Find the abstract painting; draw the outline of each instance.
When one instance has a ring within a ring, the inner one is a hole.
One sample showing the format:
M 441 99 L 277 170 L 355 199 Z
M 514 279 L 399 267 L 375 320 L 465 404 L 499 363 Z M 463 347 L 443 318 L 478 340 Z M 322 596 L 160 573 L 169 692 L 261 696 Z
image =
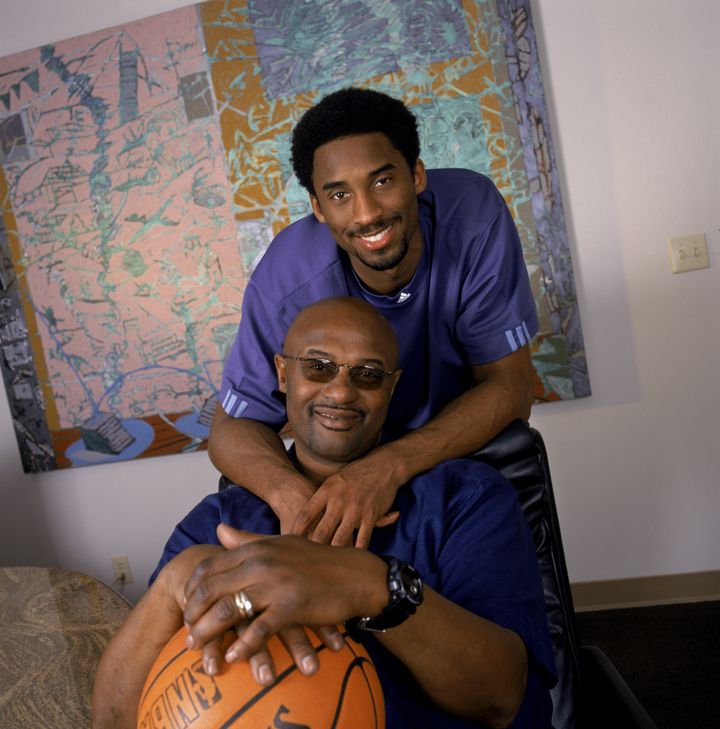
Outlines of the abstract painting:
M 590 393 L 562 204 L 535 39 L 527 1 L 493 0 L 218 0 L 0 58 L 0 362 L 24 469 L 30 472 L 204 449 L 225 355 L 235 335 L 246 281 L 275 233 L 310 210 L 307 196 L 290 170 L 289 139 L 294 124 L 321 96 L 347 85 L 369 86 L 404 99 L 419 120 L 423 159 L 428 167 L 466 167 L 489 175 L 505 197 L 520 231 L 541 325 L 532 346 L 538 402 L 586 396 Z

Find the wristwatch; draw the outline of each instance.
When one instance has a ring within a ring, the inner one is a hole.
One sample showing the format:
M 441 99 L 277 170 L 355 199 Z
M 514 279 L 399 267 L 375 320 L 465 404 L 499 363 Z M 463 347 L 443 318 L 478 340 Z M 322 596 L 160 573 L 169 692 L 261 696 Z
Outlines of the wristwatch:
M 394 557 L 388 556 L 381 557 L 388 565 L 388 573 L 387 582 L 391 600 L 379 615 L 372 617 L 361 617 L 356 619 L 355 627 L 365 631 L 376 632 L 383 632 L 400 624 L 414 613 L 423 600 L 423 584 L 419 574 L 412 566 Z

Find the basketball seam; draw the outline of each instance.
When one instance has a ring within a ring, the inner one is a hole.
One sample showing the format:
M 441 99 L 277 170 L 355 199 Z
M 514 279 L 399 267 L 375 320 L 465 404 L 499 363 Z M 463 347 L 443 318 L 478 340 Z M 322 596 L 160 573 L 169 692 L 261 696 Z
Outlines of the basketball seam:
M 373 688 L 365 671 L 365 665 L 360 665 L 361 671 L 370 695 L 373 706 L 373 710 L 375 723 L 375 729 L 379 729 L 379 713 L 375 695 Z M 358 655 L 350 641 L 346 640 L 346 643 L 351 652 L 358 658 Z M 374 667 L 373 661 L 364 661 L 368 663 Z M 382 685 L 381 685 L 378 676 L 378 682 L 382 692 Z M 349 637 L 346 633 L 344 637 Z M 375 672 L 377 676 L 377 671 L 375 671 Z
M 352 673 L 355 668 L 360 668 L 361 672 L 364 676 L 364 672 L 362 669 L 362 664 L 368 662 L 368 659 L 364 657 L 356 657 L 347 667 L 343 680 L 334 717 L 333 718 L 330 729 L 336 729 L 338 720 L 339 720 L 344 696 L 346 692 L 349 680 Z M 372 690 L 369 690 L 370 694 L 372 698 Z
M 155 677 L 142 696 L 138 707 L 142 706 L 147 696 L 157 681 L 159 680 L 166 669 L 183 655 L 187 652 L 188 648 L 184 648 L 179 652 L 177 653 L 169 660 L 163 666 L 156 674 Z

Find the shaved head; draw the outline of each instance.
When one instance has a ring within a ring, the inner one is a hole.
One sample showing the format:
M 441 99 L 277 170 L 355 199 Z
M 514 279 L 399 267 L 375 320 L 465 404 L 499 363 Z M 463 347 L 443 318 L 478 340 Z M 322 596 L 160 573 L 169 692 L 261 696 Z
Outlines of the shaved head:
M 299 342 L 309 336 L 315 338 L 331 325 L 341 324 L 348 333 L 352 332 L 373 340 L 372 346 L 383 350 L 385 360 L 385 369 L 395 369 L 398 359 L 398 347 L 396 335 L 390 324 L 373 306 L 362 300 L 350 297 L 340 297 L 321 300 L 304 308 L 297 316 L 288 330 L 285 342 L 285 352 L 296 351 Z

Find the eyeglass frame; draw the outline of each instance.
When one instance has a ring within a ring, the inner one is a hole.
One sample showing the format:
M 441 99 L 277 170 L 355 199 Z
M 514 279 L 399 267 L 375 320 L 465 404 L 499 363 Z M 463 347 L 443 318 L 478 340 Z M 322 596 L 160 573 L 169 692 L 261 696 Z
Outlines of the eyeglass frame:
M 387 379 L 400 371 L 399 368 L 392 370 L 384 370 L 378 367 L 374 367 L 370 365 L 356 365 L 342 364 L 326 358 L 320 357 L 304 357 L 282 354 L 283 359 L 290 359 L 301 363 L 306 362 L 318 362 L 328 365 L 332 365 L 335 369 L 330 378 L 324 381 L 326 383 L 332 382 L 335 378 L 341 368 L 347 368 L 350 372 L 350 379 L 354 386 L 360 389 L 371 390 L 376 390 L 381 388 L 385 383 Z M 354 378 L 354 374 L 361 371 L 370 371 L 376 374 L 382 375 L 382 379 L 377 386 L 367 386 L 368 383 L 356 382 Z M 301 367 L 301 372 L 306 380 L 313 382 L 324 382 L 322 380 L 314 380 L 306 376 Z

